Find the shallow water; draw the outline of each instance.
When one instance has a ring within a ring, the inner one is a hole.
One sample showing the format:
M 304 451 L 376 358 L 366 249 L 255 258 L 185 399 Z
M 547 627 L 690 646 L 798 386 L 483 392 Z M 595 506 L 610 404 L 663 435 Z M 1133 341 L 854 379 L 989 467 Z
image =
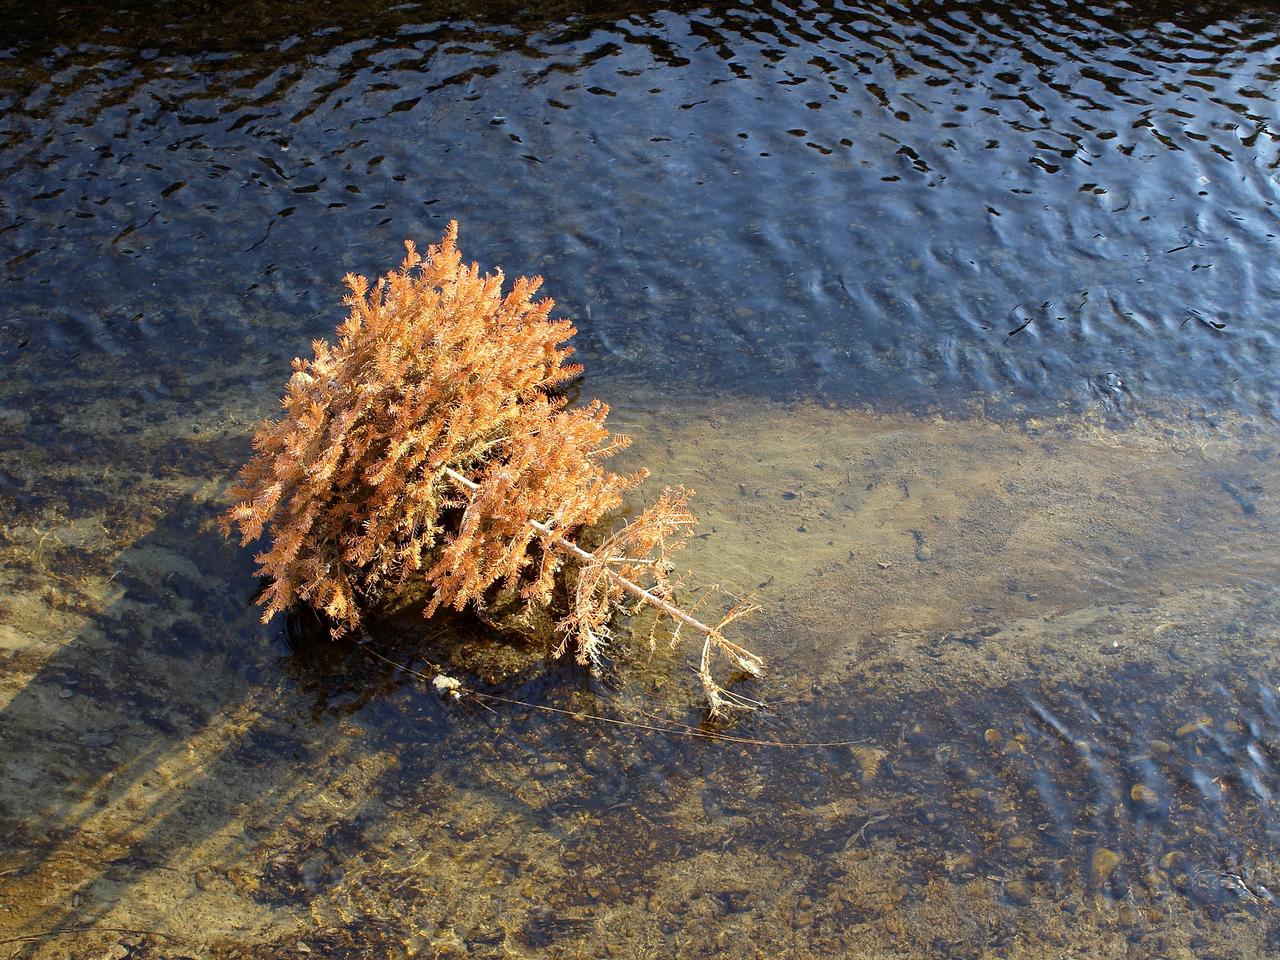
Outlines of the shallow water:
M 0 838 L 0 946 L 21 957 L 616 956 L 1256 957 L 1279 951 L 1276 791 L 1280 790 L 1275 355 L 1276 28 L 1266 9 L 1049 5 L 646 7 L 441 8 L 246 4 L 214 18 L 148 2 L 127 16 L 86 7 L 0 10 L 0 346 L 9 370 L 0 387 Z M 764 609 L 740 632 L 772 665 L 768 679 L 739 687 L 775 705 L 723 732 L 740 738 L 841 745 L 776 747 L 646 729 L 674 721 L 706 733 L 683 651 L 623 652 L 612 676 L 596 681 L 455 622 L 384 622 L 371 649 L 322 641 L 307 622 L 257 624 L 251 557 L 209 527 L 257 420 L 271 412 L 292 358 L 337 321 L 341 272 L 385 269 L 405 236 L 430 241 L 456 216 L 467 256 L 539 273 L 579 326 L 586 394 L 605 398 L 657 481 L 695 486 L 702 527 L 684 562 L 695 581 L 755 590 Z M 392 661 L 428 675 L 441 665 L 509 702 L 447 704 Z

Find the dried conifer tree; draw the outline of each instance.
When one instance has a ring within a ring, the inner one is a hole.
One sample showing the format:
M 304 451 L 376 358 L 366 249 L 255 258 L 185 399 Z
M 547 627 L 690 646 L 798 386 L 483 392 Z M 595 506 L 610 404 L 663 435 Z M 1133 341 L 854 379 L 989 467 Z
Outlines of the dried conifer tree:
M 526 603 L 547 606 L 566 563 L 575 567 L 576 583 L 558 631 L 583 665 L 598 665 L 610 623 L 628 594 L 704 634 L 700 675 L 714 713 L 745 701 L 725 691 L 711 676 L 710 657 L 720 650 L 753 675 L 763 667 L 759 658 L 723 637 L 722 629 L 741 607 L 712 627 L 673 606 L 668 556 L 694 522 L 684 491 L 670 491 L 591 553 L 573 543 L 574 532 L 600 522 L 647 473 L 621 475 L 605 470 L 604 461 L 631 441 L 608 432 L 604 403 L 570 409 L 556 389 L 581 371 L 568 362 L 573 325 L 550 317 L 551 299 L 534 300 L 542 278 L 518 278 L 504 294 L 502 272 L 486 275 L 460 259 L 456 221 L 422 257 L 410 241 L 403 264 L 372 286 L 363 277 L 347 275 L 349 316 L 337 329 L 337 343 L 314 341 L 312 359 L 295 359 L 280 418 L 263 424 L 254 437 L 255 453 L 231 491 L 237 502 L 223 518 L 224 533 L 238 527 L 243 545 L 270 536 L 256 560 L 269 585 L 262 597 L 265 619 L 301 601 L 325 613 L 337 634 L 360 625 L 361 610 L 401 588 L 409 578 L 422 578 L 433 590 L 425 615 L 446 605 L 461 610 L 499 586 L 516 587 Z

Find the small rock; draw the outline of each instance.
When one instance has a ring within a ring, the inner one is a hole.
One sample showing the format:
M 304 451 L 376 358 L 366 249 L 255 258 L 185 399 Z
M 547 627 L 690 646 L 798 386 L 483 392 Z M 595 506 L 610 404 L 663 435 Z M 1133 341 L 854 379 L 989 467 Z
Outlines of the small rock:
M 975 863 L 975 859 L 973 855 L 969 853 L 962 853 L 952 859 L 947 863 L 947 868 L 954 877 L 972 870 Z
M 877 561 L 877 566 L 881 569 L 888 569 L 891 565 L 891 561 L 885 561 Z
M 74 691 L 69 688 L 65 688 L 60 690 L 58 696 L 62 699 L 69 699 L 74 695 Z
M 861 782 L 865 784 L 872 782 L 877 776 L 881 763 L 888 754 L 885 750 L 864 745 L 855 745 L 850 749 L 859 766 Z
M 1168 755 L 1172 750 L 1171 745 L 1164 740 L 1154 739 L 1149 744 L 1149 751 L 1154 756 L 1161 756 Z
M 915 555 L 918 561 L 927 561 L 931 559 L 933 555 L 931 548 L 925 545 L 921 545 L 916 548 Z
M 1159 797 L 1156 791 L 1144 784 L 1134 784 L 1130 790 L 1130 797 L 1136 803 L 1149 807 L 1153 807 L 1159 805 Z
M 1184 724 L 1175 731 L 1176 737 L 1182 737 L 1212 727 L 1213 723 L 1212 719 L 1205 717 Z
M 1121 861 L 1120 855 L 1109 848 L 1099 848 L 1093 855 L 1091 865 L 1094 882 L 1099 886 L 1103 885 L 1109 880 Z
M 1015 880 L 1006 884 L 1004 890 L 1005 894 L 1011 902 L 1020 905 L 1026 905 L 1030 903 L 1031 897 L 1031 891 L 1028 885 L 1022 880 Z
M 206 867 L 197 870 L 193 877 L 194 884 L 200 891 L 205 892 L 209 891 L 215 885 L 217 878 L 217 874 L 211 869 Z
M 726 913 L 740 913 L 747 912 L 753 909 L 755 897 L 751 891 L 744 889 L 722 891 L 718 896 L 723 908 Z
M 1000 742 L 1003 738 L 1001 733 L 997 730 L 993 728 L 987 728 L 984 733 L 984 740 L 989 744 L 993 745 Z
M 109 747 L 114 745 L 116 741 L 116 736 L 111 730 L 88 730 L 83 733 L 80 738 L 81 743 L 91 748 L 98 749 Z

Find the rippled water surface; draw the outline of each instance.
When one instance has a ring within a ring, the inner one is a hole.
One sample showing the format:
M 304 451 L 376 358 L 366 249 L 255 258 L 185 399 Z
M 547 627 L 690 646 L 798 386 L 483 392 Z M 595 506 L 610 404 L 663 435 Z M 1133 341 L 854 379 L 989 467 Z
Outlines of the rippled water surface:
M 594 368 L 753 392 L 930 405 L 984 398 L 1021 403 L 1226 403 L 1274 414 L 1277 154 L 1277 27 L 1268 7 L 1062 4 L 840 5 L 514 10 L 317 5 L 305 11 L 251 3 L 197 16 L 159 2 L 116 16 L 71 7 L 65 18 L 24 11 L 5 33 L 1 159 L 9 357 L 109 351 L 169 366 L 174 349 L 236 356 L 271 327 L 286 331 L 282 354 L 331 328 L 334 284 L 342 269 L 385 266 L 404 237 L 431 237 L 456 216 L 476 257 L 551 277 L 551 290 L 581 323 Z
M 1280 26 L 1266 4 L 593 4 L 141 3 L 0 4 L 0 902 L 0 948 L 18 957 L 1255 957 L 1280 954 L 1280 712 L 1277 406 Z M 297 356 L 341 318 L 341 274 L 386 270 L 407 237 L 430 242 L 456 217 L 467 257 L 547 278 L 546 289 L 578 324 L 585 394 L 603 397 L 658 481 L 694 485 L 703 525 L 686 561 L 696 580 L 755 589 L 764 609 L 742 632 L 773 668 L 750 692 L 775 704 L 708 739 L 683 652 L 621 652 L 613 676 L 594 680 L 460 623 L 388 619 L 368 646 L 331 644 L 305 620 L 257 624 L 250 551 L 225 543 L 210 523 Z M 442 665 L 505 701 L 444 704 L 421 679 Z

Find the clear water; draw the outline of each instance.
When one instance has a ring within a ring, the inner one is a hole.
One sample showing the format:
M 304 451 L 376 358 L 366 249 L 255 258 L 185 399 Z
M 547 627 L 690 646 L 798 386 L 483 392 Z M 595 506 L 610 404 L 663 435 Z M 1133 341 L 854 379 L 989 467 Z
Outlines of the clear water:
M 1276 87 L 1280 34 L 1267 7 L 1044 4 L 686 6 L 243 4 L 205 13 L 161 3 L 0 8 L 0 425 L 0 943 L 18 956 L 607 956 L 1256 957 L 1280 950 L 1277 862 L 1277 442 Z M 251 557 L 209 527 L 256 422 L 271 413 L 293 357 L 340 319 L 340 275 L 388 268 L 406 237 L 429 242 L 455 217 L 467 256 L 547 278 L 547 289 L 578 322 L 585 394 L 605 398 L 659 480 L 694 485 L 704 526 L 686 561 L 698 578 L 756 590 L 765 609 L 742 635 L 774 668 L 754 690 L 776 705 L 727 731 L 739 737 L 843 746 L 759 746 L 648 730 L 660 717 L 704 730 L 683 652 L 621 653 L 616 675 L 599 682 L 458 624 L 384 623 L 376 652 L 428 675 L 441 663 L 493 694 L 574 714 L 499 703 L 452 706 L 369 650 L 318 641 L 305 622 L 257 624 Z

